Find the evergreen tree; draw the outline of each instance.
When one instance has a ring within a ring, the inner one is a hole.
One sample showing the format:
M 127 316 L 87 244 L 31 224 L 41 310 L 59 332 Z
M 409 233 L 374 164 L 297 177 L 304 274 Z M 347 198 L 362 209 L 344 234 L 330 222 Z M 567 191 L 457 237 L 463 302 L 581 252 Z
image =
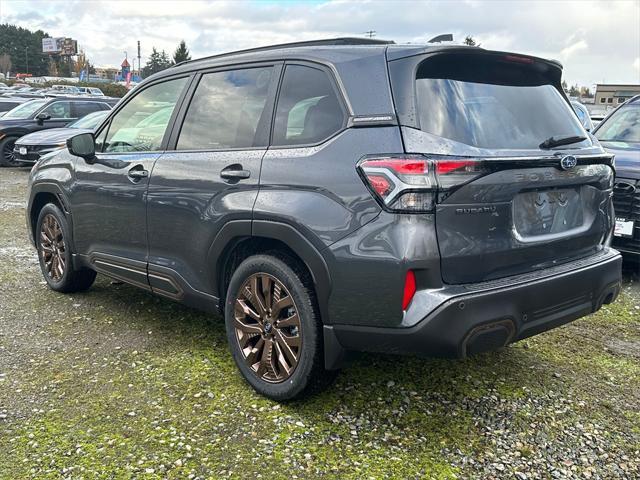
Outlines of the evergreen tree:
M 0 57 L 4 54 L 9 55 L 12 65 L 11 70 L 11 74 L 20 73 L 30 73 L 35 76 L 46 75 L 48 71 L 49 59 L 48 55 L 42 53 L 42 39 L 50 36 L 41 30 L 33 32 L 27 29 L 8 24 L 0 24 Z
M 173 63 L 176 64 L 186 61 L 191 60 L 190 52 L 189 51 L 184 40 L 182 40 L 179 45 L 176 49 L 173 55 Z
M 159 52 L 152 46 L 152 52 L 149 57 L 145 66 L 142 70 L 143 76 L 146 77 L 163 70 L 171 66 L 171 61 L 165 51 Z
M 463 44 L 471 46 L 479 46 L 476 42 L 474 38 L 470 35 L 469 35 L 467 36 L 466 36 L 463 42 Z

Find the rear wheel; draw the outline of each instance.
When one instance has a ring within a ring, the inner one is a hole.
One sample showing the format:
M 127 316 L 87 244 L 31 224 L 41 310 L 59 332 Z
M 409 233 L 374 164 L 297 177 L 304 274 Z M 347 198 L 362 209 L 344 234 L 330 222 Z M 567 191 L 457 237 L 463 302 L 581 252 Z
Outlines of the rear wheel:
M 49 203 L 43 207 L 39 214 L 35 234 L 40 266 L 43 275 L 50 288 L 57 291 L 67 293 L 82 291 L 88 289 L 93 283 L 96 277 L 96 272 L 88 269 L 75 269 L 72 260 L 72 253 L 70 249 L 70 231 L 65 216 L 55 204 Z
M 15 155 L 13 151 L 15 145 L 16 137 L 6 137 L 0 141 L 0 166 L 5 167 L 11 167 L 20 166 L 23 164 L 15 159 Z
M 233 274 L 228 289 L 225 310 L 225 320 L 228 339 L 234 360 L 247 382 L 259 393 L 275 400 L 290 400 L 310 391 L 310 387 L 323 386 L 330 375 L 324 370 L 323 361 L 321 323 L 316 309 L 315 296 L 305 272 L 291 259 L 277 255 L 254 255 L 241 263 Z

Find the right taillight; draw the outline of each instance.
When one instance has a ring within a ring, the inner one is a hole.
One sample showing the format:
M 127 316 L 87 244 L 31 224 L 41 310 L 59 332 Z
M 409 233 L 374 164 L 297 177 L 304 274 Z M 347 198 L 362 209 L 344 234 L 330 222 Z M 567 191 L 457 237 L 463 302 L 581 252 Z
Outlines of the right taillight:
M 439 194 L 446 194 L 452 192 L 456 188 L 486 173 L 485 163 L 480 159 L 441 157 L 428 157 L 421 155 L 401 155 L 369 156 L 364 158 L 359 162 L 357 167 L 366 183 L 378 199 L 391 211 L 412 212 L 432 212 Z

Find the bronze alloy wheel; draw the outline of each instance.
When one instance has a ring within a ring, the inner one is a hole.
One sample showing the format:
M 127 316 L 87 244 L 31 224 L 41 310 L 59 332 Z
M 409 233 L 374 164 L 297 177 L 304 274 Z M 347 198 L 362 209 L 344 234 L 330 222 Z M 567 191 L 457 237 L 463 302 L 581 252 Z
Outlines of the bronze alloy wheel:
M 55 282 L 59 282 L 62 278 L 64 274 L 66 266 L 65 254 L 66 248 L 61 228 L 56 217 L 52 214 L 47 214 L 42 221 L 40 235 L 40 247 L 43 263 L 48 276 Z
M 299 362 L 302 345 L 302 336 L 300 320 L 294 300 L 284 285 L 274 277 L 266 273 L 257 273 L 252 275 L 243 283 L 234 305 L 234 325 L 236 337 L 245 362 L 251 368 L 258 378 L 271 383 L 279 383 L 289 378 Z

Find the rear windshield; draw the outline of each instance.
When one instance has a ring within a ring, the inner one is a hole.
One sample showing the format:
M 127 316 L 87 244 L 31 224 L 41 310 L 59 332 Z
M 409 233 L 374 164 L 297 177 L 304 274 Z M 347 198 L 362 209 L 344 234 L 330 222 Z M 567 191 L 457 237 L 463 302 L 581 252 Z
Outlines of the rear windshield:
M 455 58 L 463 56 L 451 55 L 437 61 L 427 60 L 418 69 L 416 84 L 417 107 L 420 129 L 427 133 L 479 148 L 492 149 L 537 149 L 542 142 L 552 136 L 567 135 L 586 135 L 574 112 L 558 91 L 545 76 L 542 70 L 550 67 L 543 66 L 537 70 L 535 65 L 520 65 L 514 62 L 490 59 L 476 55 L 471 58 Z

